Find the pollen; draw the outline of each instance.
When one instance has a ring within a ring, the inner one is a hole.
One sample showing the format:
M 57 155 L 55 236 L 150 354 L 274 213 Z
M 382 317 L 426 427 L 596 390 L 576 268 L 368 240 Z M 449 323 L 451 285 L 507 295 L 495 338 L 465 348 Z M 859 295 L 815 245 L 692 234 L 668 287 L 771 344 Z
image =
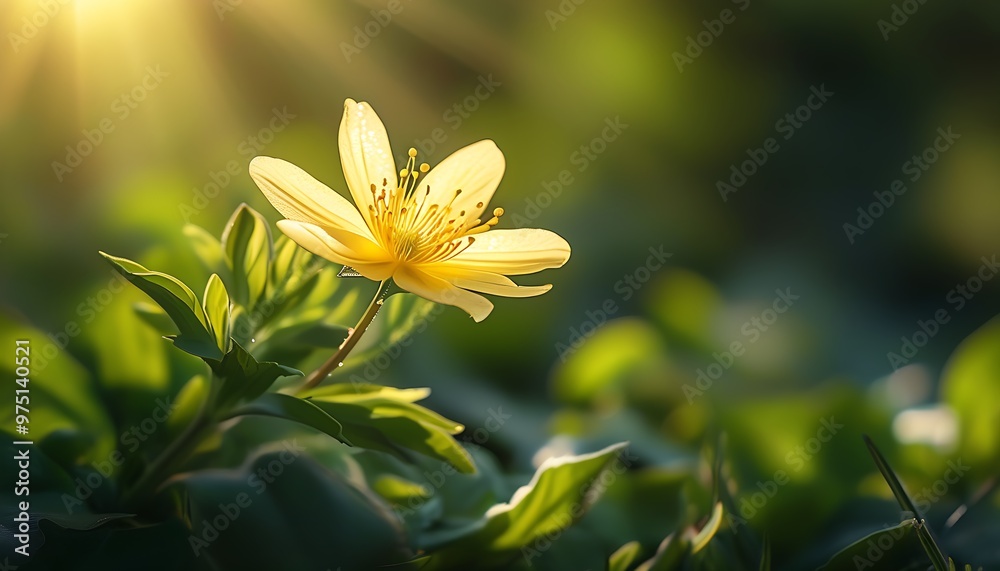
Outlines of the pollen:
M 480 218 L 470 218 L 470 202 L 461 200 L 463 189 L 455 189 L 448 200 L 443 203 L 433 197 L 431 188 L 427 185 L 420 189 L 422 177 L 432 169 L 427 162 L 417 163 L 417 150 L 412 148 L 408 151 L 407 163 L 399 172 L 398 186 L 388 189 L 388 181 L 383 181 L 381 192 L 374 183 L 370 185 L 373 201 L 367 210 L 377 242 L 399 262 L 432 263 L 449 259 L 475 243 L 474 236 L 488 231 L 497 224 L 504 213 L 504 208 L 493 208 L 492 215 L 484 224 Z M 484 201 L 475 202 L 474 214 L 484 208 Z

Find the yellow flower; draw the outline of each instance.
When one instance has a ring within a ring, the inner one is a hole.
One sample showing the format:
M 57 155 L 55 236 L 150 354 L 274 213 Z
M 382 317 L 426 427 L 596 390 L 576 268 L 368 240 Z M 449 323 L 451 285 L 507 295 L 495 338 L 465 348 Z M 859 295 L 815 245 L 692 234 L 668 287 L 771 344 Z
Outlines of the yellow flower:
M 519 286 L 508 277 L 562 266 L 570 257 L 570 245 L 556 233 L 539 229 L 493 229 L 504 212 L 500 207 L 483 216 L 505 170 L 504 156 L 492 140 L 482 140 L 455 152 L 434 168 L 416 162 L 416 149 L 409 149 L 406 166 L 397 172 L 384 125 L 368 103 L 347 99 L 339 136 L 340 155 L 346 180 L 355 205 L 296 166 L 276 158 L 258 156 L 250 162 L 250 174 L 269 201 L 287 219 L 278 222 L 279 229 L 304 248 L 333 262 L 350 266 L 369 279 L 379 281 L 391 278 L 399 287 L 437 303 L 459 306 L 479 322 L 491 312 L 494 304 L 476 292 L 509 297 L 525 297 L 543 294 L 552 286 Z

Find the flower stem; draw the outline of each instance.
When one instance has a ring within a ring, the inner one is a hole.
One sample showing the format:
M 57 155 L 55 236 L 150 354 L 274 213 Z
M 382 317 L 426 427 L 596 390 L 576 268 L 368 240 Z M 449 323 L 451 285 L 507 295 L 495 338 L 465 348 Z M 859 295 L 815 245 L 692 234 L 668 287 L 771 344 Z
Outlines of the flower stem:
M 342 364 L 344 360 L 358 342 L 373 320 L 381 307 L 387 295 L 388 290 L 392 279 L 386 279 L 381 282 L 370 304 L 354 328 L 350 332 L 335 354 L 322 365 L 310 374 L 295 394 L 300 394 L 313 388 L 325 379 L 329 373 Z

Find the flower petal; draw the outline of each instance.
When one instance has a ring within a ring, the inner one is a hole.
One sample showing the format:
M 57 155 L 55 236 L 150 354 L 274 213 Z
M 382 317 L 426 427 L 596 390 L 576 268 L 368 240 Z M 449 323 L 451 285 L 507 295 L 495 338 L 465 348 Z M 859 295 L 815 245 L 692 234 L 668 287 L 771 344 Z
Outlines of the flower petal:
M 265 196 L 275 209 L 288 219 L 326 226 L 339 226 L 368 237 L 372 236 L 367 225 L 355 206 L 345 198 L 293 164 L 283 160 L 259 155 L 250 162 L 249 171 L 251 176 Z
M 380 191 L 384 182 L 389 191 L 398 187 L 397 173 L 393 159 L 388 137 L 384 125 L 368 102 L 359 103 L 347 98 L 339 133 L 339 151 L 346 181 L 354 200 L 366 221 L 368 218 L 368 206 L 375 204 L 370 188 L 373 183 Z
M 448 281 L 407 264 L 399 266 L 393 276 L 393 280 L 401 288 L 434 302 L 459 307 L 473 317 L 476 322 L 480 322 L 487 317 L 493 308 L 493 304 L 484 297 L 457 287 Z
M 509 275 L 529 274 L 550 268 L 560 267 L 569 259 L 571 251 L 569 244 L 560 236 L 550 231 L 541 229 L 503 229 L 489 231 L 477 236 L 474 243 L 454 257 L 440 264 L 448 267 L 469 269 Z
M 395 264 L 383 249 L 369 239 L 339 228 L 323 228 L 311 223 L 289 220 L 282 220 L 277 223 L 280 230 L 303 248 L 330 261 L 351 267 L 369 279 L 380 281 L 392 276 Z
M 428 204 L 447 204 L 455 195 L 456 190 L 463 190 L 451 207 L 453 212 L 466 211 L 466 219 L 473 221 L 481 215 L 492 198 L 505 171 L 505 160 L 503 154 L 492 140 L 486 139 L 467 146 L 453 153 L 432 169 L 419 183 L 418 197 L 423 188 L 430 187 L 430 193 L 425 199 Z
M 552 288 L 551 284 L 536 286 L 520 286 L 505 276 L 500 274 L 463 268 L 448 267 L 438 264 L 427 270 L 445 279 L 458 287 L 478 292 L 507 297 L 531 297 L 543 294 Z

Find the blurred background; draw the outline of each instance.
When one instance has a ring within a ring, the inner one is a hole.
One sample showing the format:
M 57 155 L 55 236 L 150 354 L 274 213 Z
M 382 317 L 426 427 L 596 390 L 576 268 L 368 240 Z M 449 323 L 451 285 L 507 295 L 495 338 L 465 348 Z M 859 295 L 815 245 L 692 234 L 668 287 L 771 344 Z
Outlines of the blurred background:
M 901 443 L 902 467 L 935 480 L 958 450 L 987 467 L 996 466 L 995 440 L 967 444 L 970 426 L 953 406 L 939 408 L 942 375 L 956 346 L 1000 311 L 996 256 L 1000 248 L 999 5 L 971 2 L 657 2 L 636 0 L 247 2 L 242 0 L 7 0 L 1 9 L 0 143 L 4 200 L 0 212 L 0 300 L 39 329 L 56 336 L 72 320 L 83 329 L 65 348 L 81 360 L 91 359 L 102 312 L 125 297 L 79 308 L 113 279 L 99 249 L 177 275 L 199 290 L 206 280 L 180 229 L 190 221 L 218 235 L 233 210 L 243 201 L 279 220 L 246 173 L 250 158 L 260 154 L 287 159 L 346 194 L 336 143 L 344 98 L 369 101 L 383 118 L 399 162 L 412 145 L 432 165 L 468 143 L 491 137 L 505 153 L 508 167 L 493 204 L 507 209 L 501 227 L 544 227 L 565 236 L 574 249 L 566 267 L 518 280 L 523 284 L 553 283 L 552 292 L 533 299 L 495 299 L 495 313 L 478 325 L 456 308 L 440 312 L 378 382 L 434 389 L 429 406 L 475 429 L 499 406 L 513 417 L 485 444 L 511 471 L 529 471 L 548 455 L 629 438 L 647 466 L 664 466 L 691 458 L 717 427 L 731 432 L 737 471 L 747 483 L 790 464 L 785 454 L 813 433 L 833 413 L 848 431 L 798 474 L 804 495 L 789 493 L 768 507 L 772 523 L 821 486 L 825 496 L 812 521 L 775 543 L 791 559 L 796 538 L 808 537 L 860 489 L 884 497 L 858 434 L 867 431 Z M 995 386 L 963 392 L 970 406 L 995 404 Z M 664 536 L 676 522 L 667 517 L 648 534 Z

